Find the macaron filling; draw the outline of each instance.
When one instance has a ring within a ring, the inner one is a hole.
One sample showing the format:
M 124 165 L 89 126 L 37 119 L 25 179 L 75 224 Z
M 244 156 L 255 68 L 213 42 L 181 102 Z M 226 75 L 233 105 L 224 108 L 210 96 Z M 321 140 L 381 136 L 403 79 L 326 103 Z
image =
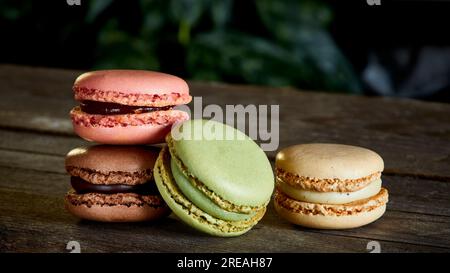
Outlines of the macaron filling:
M 281 191 L 285 193 L 288 196 L 292 198 L 300 201 L 312 203 L 327 204 L 343 204 L 350 203 L 355 201 L 364 199 L 369 198 L 376 195 L 380 192 L 382 183 L 381 179 L 379 178 L 373 181 L 368 185 L 360 190 L 349 192 L 320 192 L 300 189 L 292 186 L 287 183 L 283 182 L 281 179 L 277 178 L 277 185 Z
M 82 111 L 89 114 L 102 115 L 113 115 L 134 114 L 138 114 L 151 112 L 156 111 L 164 111 L 171 110 L 174 106 L 170 105 L 170 106 L 157 107 L 145 106 L 133 106 L 116 103 L 95 101 L 89 100 L 80 101 L 80 107 Z
M 145 183 L 132 185 L 120 184 L 94 184 L 87 181 L 79 177 L 75 176 L 71 176 L 71 185 L 74 190 L 79 194 L 94 193 L 111 194 L 124 193 L 134 193 L 142 195 L 159 195 L 154 181 L 149 181 Z
M 248 214 L 238 213 L 225 210 L 216 204 L 211 200 L 204 194 L 190 183 L 188 179 L 180 169 L 172 157 L 170 161 L 172 174 L 176 183 L 178 187 L 188 200 L 207 213 L 217 218 L 228 221 L 241 221 L 250 219 L 255 216 L 255 212 Z

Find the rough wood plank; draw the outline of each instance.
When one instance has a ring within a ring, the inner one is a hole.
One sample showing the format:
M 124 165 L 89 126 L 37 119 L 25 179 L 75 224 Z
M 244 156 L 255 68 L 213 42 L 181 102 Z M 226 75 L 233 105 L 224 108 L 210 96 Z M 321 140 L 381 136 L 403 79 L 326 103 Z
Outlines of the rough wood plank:
M 1 106 L 8 106 L 1 110 L 1 127 L 25 129 L 48 132 L 67 134 L 72 134 L 71 124 L 67 117 L 67 113 L 73 106 L 73 100 L 70 94 L 70 89 L 77 72 L 58 69 L 28 68 L 10 65 L 0 65 L 0 83 L 2 84 L 1 101 Z
M 64 252 L 66 243 L 72 240 L 79 241 L 84 252 L 366 252 L 366 244 L 373 239 L 363 239 L 327 234 L 319 234 L 306 230 L 297 229 L 282 221 L 272 224 L 268 221 L 276 215 L 267 217 L 251 231 L 244 235 L 237 238 L 217 238 L 204 235 L 192 230 L 173 218 L 168 218 L 155 223 L 138 223 L 110 224 L 80 221 L 72 217 L 65 212 L 60 198 L 39 195 L 20 192 L 6 191 L 0 188 L 0 208 L 5 214 L 0 215 L 0 227 L 1 232 L 0 241 L 1 251 Z M 412 244 L 407 244 L 380 240 L 383 252 L 445 252 L 445 248 Z
M 383 187 L 386 187 L 389 191 L 389 208 L 393 208 L 398 211 L 411 212 L 422 214 L 450 216 L 450 183 L 423 179 L 416 177 L 404 177 L 384 175 L 383 177 Z
M 0 129 L 0 149 L 36 153 L 65 156 L 72 148 L 83 146 L 90 145 L 93 145 L 78 137 L 72 136 L 65 136 L 50 134 L 44 134 L 31 131 L 19 131 Z
M 53 155 L 35 154 L 18 152 L 14 151 L 0 150 L 0 166 L 3 166 L 20 169 L 26 169 L 37 170 L 47 172 L 61 173 L 65 173 L 64 158 L 65 157 Z
M 388 210 L 381 220 L 365 227 L 343 231 L 335 230 L 325 232 L 328 234 L 336 234 L 349 236 L 353 236 L 359 238 L 375 238 L 381 240 L 391 240 L 397 242 L 405 242 L 415 244 L 420 244 L 450 248 L 450 217 L 412 213 L 405 213 L 400 211 Z M 316 231 L 321 234 L 325 231 Z
M 402 186 L 393 187 L 391 194 L 391 202 L 386 213 L 380 221 L 366 227 L 345 231 L 316 231 L 293 226 L 280 219 L 274 210 L 271 203 L 268 208 L 268 212 L 258 226 L 256 230 L 269 226 L 273 228 L 273 232 L 283 234 L 291 234 L 292 244 L 300 244 L 294 236 L 299 236 L 296 232 L 328 234 L 345 237 L 362 238 L 366 240 L 374 239 L 383 241 L 448 248 L 450 249 L 450 204 L 444 200 L 449 200 L 448 190 L 446 196 L 438 195 L 449 183 L 436 182 L 430 183 L 428 186 L 439 201 L 435 201 L 433 194 L 428 195 L 427 202 L 417 202 L 418 196 L 410 196 L 402 201 L 402 192 L 396 192 Z M 45 203 L 45 199 L 59 200 L 56 206 L 62 207 L 62 197 L 69 188 L 68 175 L 61 173 L 51 173 L 32 170 L 0 167 L 0 190 L 4 192 L 0 196 L 0 200 L 4 203 L 11 198 L 22 204 L 21 211 L 9 211 L 0 207 L 0 211 L 4 212 L 5 217 L 15 218 L 15 216 L 20 215 L 26 210 L 39 210 L 28 196 L 33 196 L 36 203 Z M 45 222 L 47 218 L 58 217 L 65 218 L 61 221 L 67 222 L 67 217 L 63 215 L 64 211 L 49 210 L 44 212 L 44 216 L 32 213 L 36 218 L 29 221 L 40 221 Z M 422 214 L 430 212 L 442 205 L 440 212 L 448 216 L 441 216 Z M 419 181 L 415 183 L 408 181 L 411 192 L 421 192 L 414 188 L 424 184 Z M 260 234 L 260 241 L 267 241 L 270 245 L 273 235 L 267 234 Z M 267 248 L 266 243 L 261 242 L 261 248 Z M 155 234 L 163 231 L 153 230 Z M 432 202 L 436 207 L 430 206 Z M 394 183 L 401 183 L 401 180 Z M 182 226 L 177 226 L 182 230 Z M 55 213 L 59 215 L 51 215 Z
M 334 142 L 354 144 L 369 147 L 379 152 L 386 160 L 386 171 L 392 173 L 430 177 L 450 181 L 450 144 L 450 104 L 428 103 L 404 99 L 372 98 L 332 94 L 304 92 L 283 88 L 270 88 L 190 82 L 193 96 L 202 96 L 204 104 L 217 104 L 223 106 L 227 104 L 280 104 L 280 147 L 307 142 Z M 73 80 L 81 72 L 55 69 L 34 68 L 6 65 L 0 65 L 0 81 L 2 88 L 0 103 L 0 127 L 33 130 L 63 134 L 72 134 L 67 113 L 74 105 L 71 88 Z M 270 152 L 269 156 L 273 157 L 276 152 Z

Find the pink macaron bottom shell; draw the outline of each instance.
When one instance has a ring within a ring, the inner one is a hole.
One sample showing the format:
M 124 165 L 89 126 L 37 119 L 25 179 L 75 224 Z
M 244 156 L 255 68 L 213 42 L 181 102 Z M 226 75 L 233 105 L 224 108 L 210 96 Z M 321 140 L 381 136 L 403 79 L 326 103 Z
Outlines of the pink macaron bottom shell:
M 84 87 L 74 86 L 75 99 L 78 101 L 87 100 L 97 101 L 104 102 L 109 102 L 133 106 L 144 106 L 161 107 L 166 106 L 188 104 L 193 98 L 187 93 L 182 93 L 176 92 L 157 94 L 128 93 L 116 91 L 107 91 L 95 89 L 89 89 Z
M 83 112 L 76 108 L 71 111 L 72 122 L 75 133 L 79 136 L 86 140 L 104 144 L 121 145 L 131 145 L 150 144 L 163 143 L 166 135 L 170 132 L 172 125 L 189 119 L 189 115 L 185 112 L 177 110 L 161 111 L 153 112 L 154 119 L 150 118 L 146 119 L 141 116 L 151 113 L 141 114 L 135 114 L 111 116 L 91 115 Z M 132 121 L 137 119 L 137 123 Z M 130 123 L 124 123 L 125 121 Z
M 171 125 L 155 125 L 151 124 L 138 126 L 122 127 L 87 127 L 74 124 L 74 129 L 75 133 L 84 139 L 90 141 L 104 144 L 119 145 L 129 145 L 152 144 L 164 142 L 164 138 L 171 128 Z

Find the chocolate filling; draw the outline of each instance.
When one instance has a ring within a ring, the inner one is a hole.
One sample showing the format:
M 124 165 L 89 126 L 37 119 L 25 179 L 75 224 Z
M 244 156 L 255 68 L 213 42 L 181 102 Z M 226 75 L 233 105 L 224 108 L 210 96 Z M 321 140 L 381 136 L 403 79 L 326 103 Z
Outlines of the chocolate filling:
M 155 107 L 145 106 L 131 106 L 114 103 L 85 100 L 80 102 L 80 107 L 83 112 L 90 114 L 109 115 L 132 114 L 137 114 L 150 112 L 157 111 L 164 111 L 172 109 L 174 106 Z
M 76 192 L 80 194 L 91 193 L 116 194 L 117 193 L 136 193 L 142 195 L 157 195 L 158 193 L 154 181 L 149 181 L 143 184 L 134 185 L 114 184 L 110 185 L 100 184 L 93 184 L 86 181 L 80 178 L 81 177 L 71 176 L 71 183 L 72 187 Z

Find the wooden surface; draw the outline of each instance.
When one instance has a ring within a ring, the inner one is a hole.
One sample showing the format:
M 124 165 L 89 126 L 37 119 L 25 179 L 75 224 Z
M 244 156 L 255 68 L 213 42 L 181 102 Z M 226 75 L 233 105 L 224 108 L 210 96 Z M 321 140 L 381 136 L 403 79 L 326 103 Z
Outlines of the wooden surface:
M 386 169 L 382 181 L 391 193 L 387 213 L 378 221 L 365 227 L 342 231 L 312 230 L 294 226 L 279 218 L 270 204 L 267 214 L 258 225 L 245 235 L 235 238 L 215 238 L 200 234 L 172 218 L 153 223 L 123 224 L 109 224 L 81 221 L 66 213 L 63 207 L 63 196 L 69 188 L 69 177 L 64 170 L 64 156 L 70 149 L 87 143 L 73 134 L 68 112 L 76 104 L 72 97 L 71 84 L 80 71 L 73 71 L 0 65 L 0 252 L 67 252 L 66 243 L 73 240 L 80 242 L 81 252 L 366 252 L 367 243 L 374 240 L 380 243 L 382 252 L 450 252 L 450 105 L 388 98 L 372 98 L 332 94 L 302 92 L 295 90 L 191 82 L 190 86 L 193 96 L 202 96 L 204 104 L 280 104 L 280 148 L 297 143 L 316 142 L 337 142 L 364 146 L 379 152 L 385 160 Z M 269 158 L 273 161 L 276 152 L 268 152 Z

